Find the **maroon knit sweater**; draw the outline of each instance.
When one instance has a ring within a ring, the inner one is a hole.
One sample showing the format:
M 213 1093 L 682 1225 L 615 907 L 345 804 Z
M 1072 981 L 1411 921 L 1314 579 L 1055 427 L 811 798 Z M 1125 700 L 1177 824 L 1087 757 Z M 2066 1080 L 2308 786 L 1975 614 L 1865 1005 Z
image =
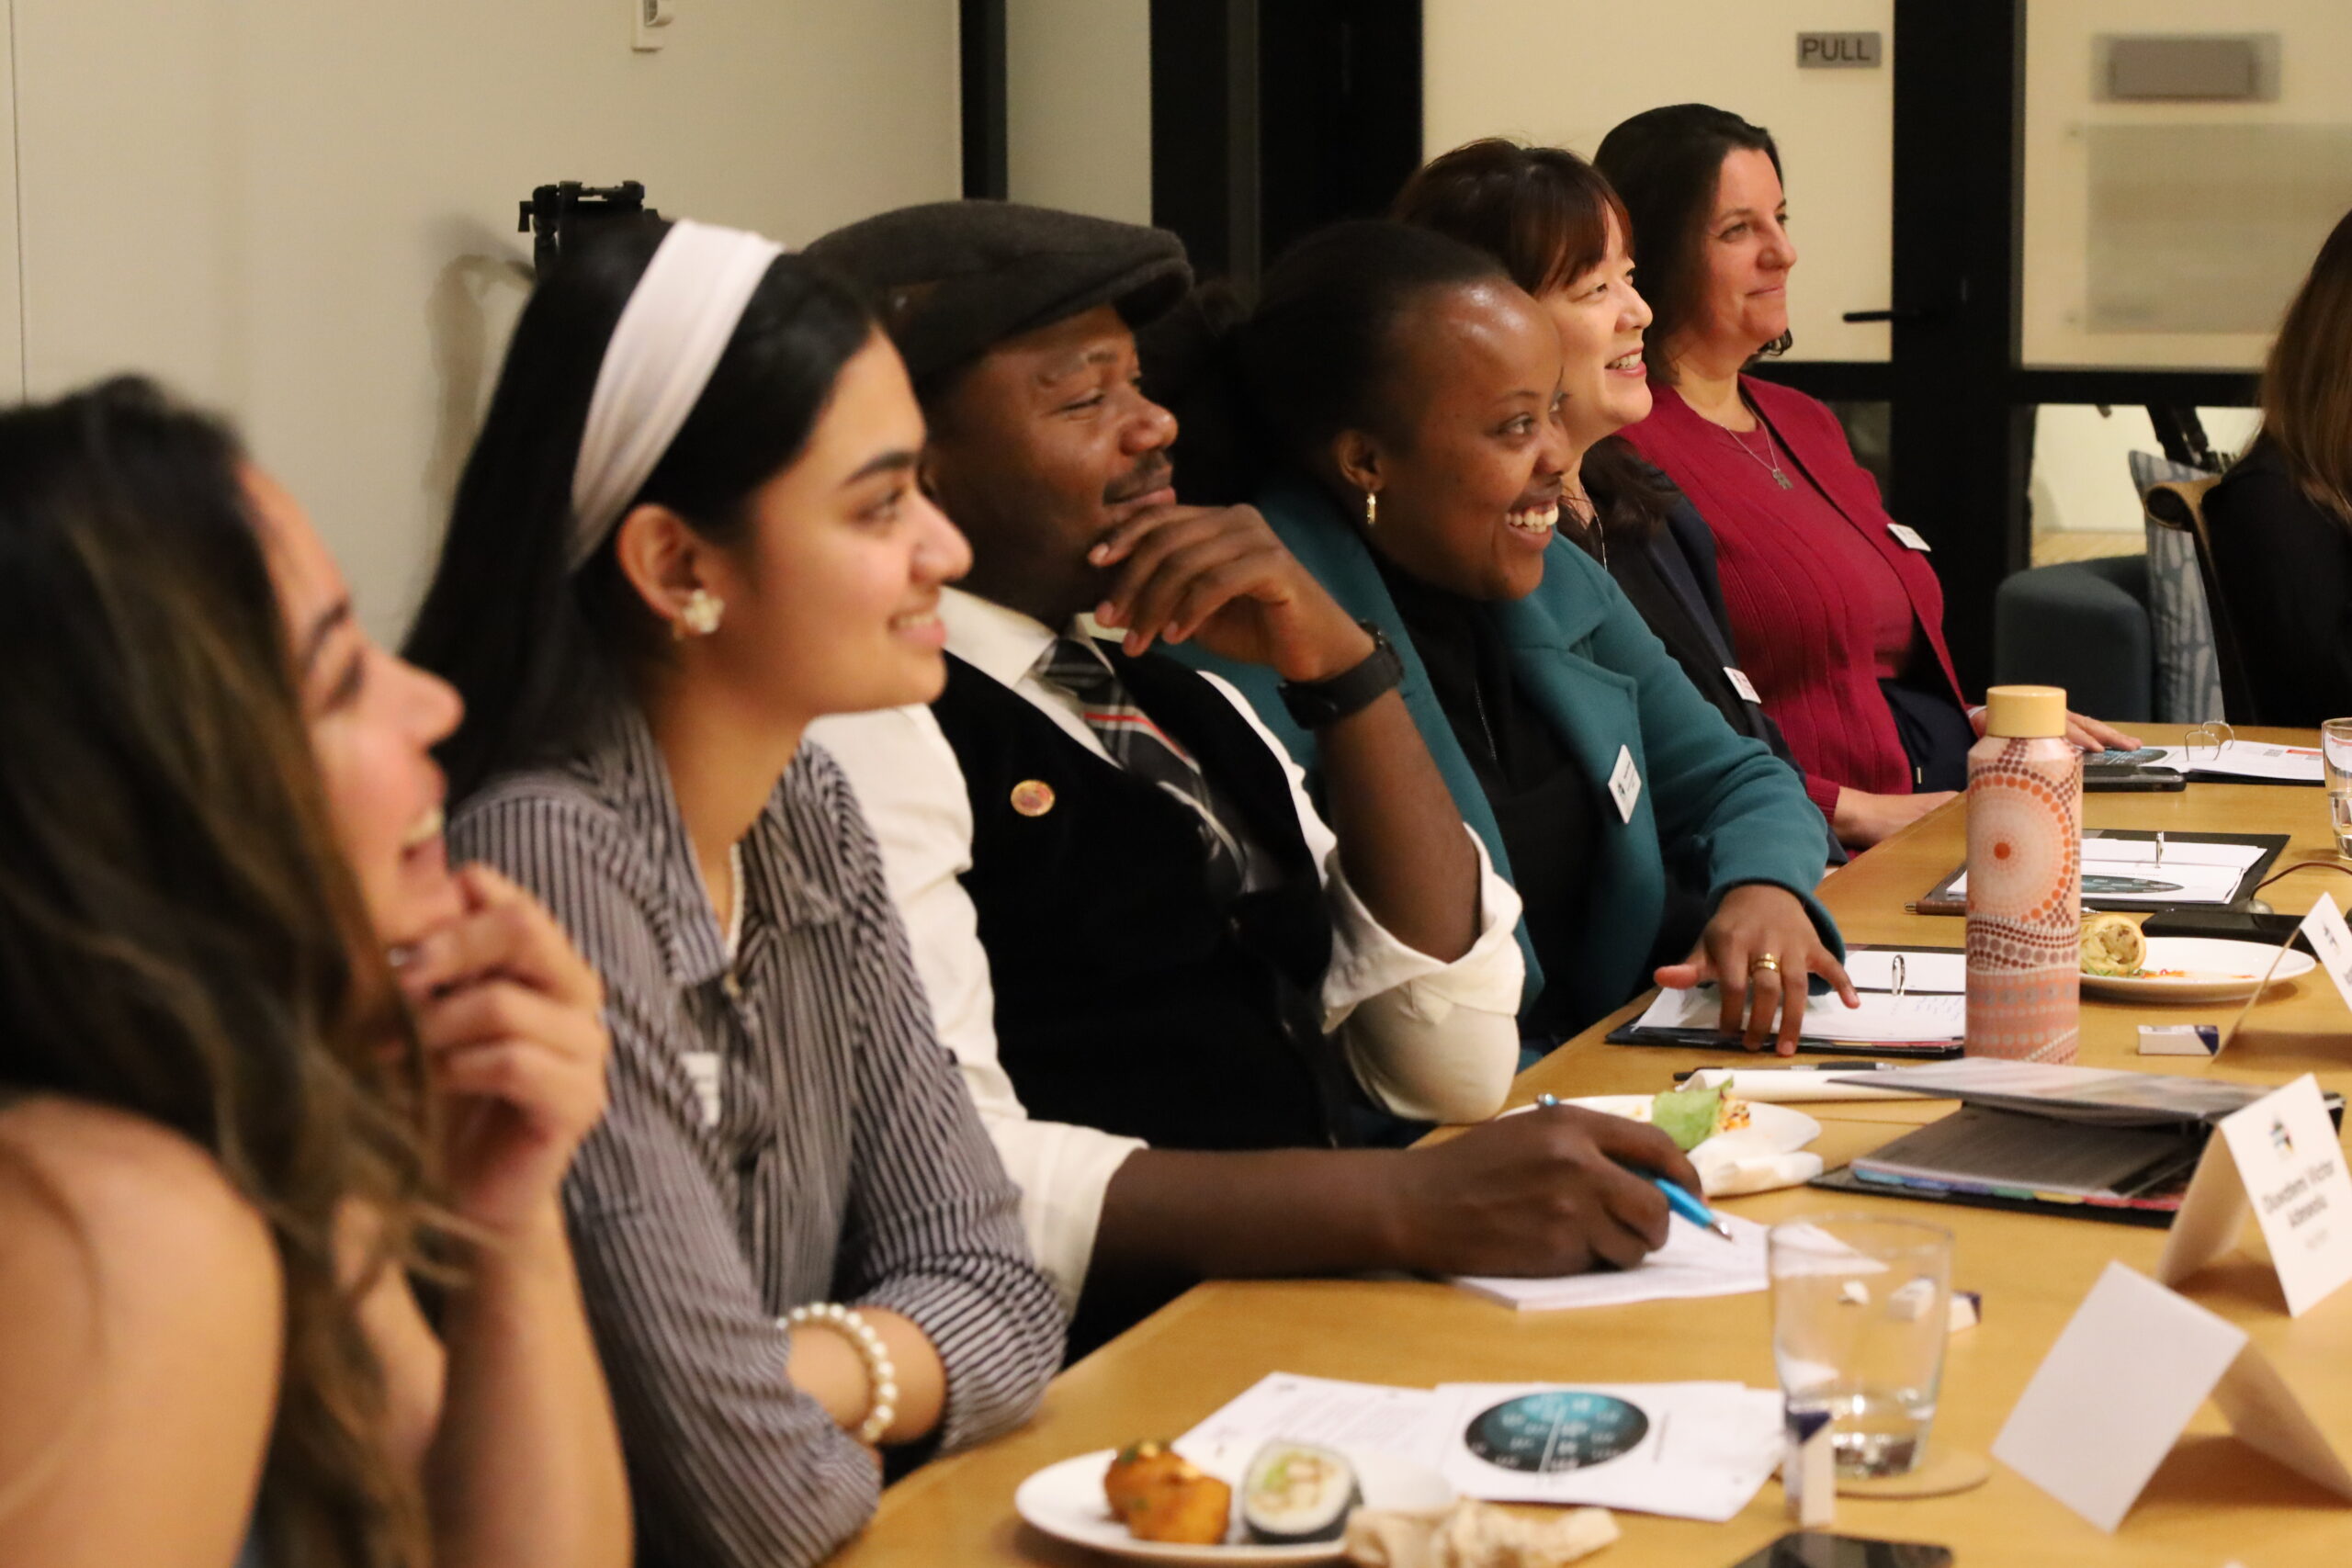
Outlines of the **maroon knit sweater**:
M 1943 597 L 1928 555 L 1907 547 L 1894 534 L 1873 478 L 1856 462 L 1840 426 L 1825 404 L 1792 389 L 1742 376 L 1740 388 L 1766 421 L 1792 490 L 1781 491 L 1759 458 L 1767 451 L 1762 432 L 1747 433 L 1745 454 L 1729 433 L 1697 415 L 1671 388 L 1655 387 L 1653 414 L 1623 433 L 1643 457 L 1665 471 L 1693 502 L 1714 534 L 1725 606 L 1742 663 L 1806 776 L 1807 792 L 1826 816 L 1834 812 L 1840 786 L 1889 795 L 1911 792 L 1910 767 L 1878 679 L 1886 672 L 1883 629 L 1906 612 L 1925 638 L 1956 702 L 1963 701 L 1941 631 Z M 1823 532 L 1842 525 L 1852 532 L 1842 538 Z

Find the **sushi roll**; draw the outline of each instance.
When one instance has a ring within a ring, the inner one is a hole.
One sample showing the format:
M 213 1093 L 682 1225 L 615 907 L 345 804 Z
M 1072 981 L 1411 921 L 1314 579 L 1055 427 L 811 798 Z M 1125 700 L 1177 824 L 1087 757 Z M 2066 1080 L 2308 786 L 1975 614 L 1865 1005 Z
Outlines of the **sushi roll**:
M 1245 1472 L 1241 1517 L 1250 1540 L 1261 1544 L 1288 1545 L 1338 1540 L 1342 1535 L 1349 1515 L 1363 1502 L 1353 1466 L 1337 1451 L 1314 1445 L 1277 1440 L 1261 1448 Z

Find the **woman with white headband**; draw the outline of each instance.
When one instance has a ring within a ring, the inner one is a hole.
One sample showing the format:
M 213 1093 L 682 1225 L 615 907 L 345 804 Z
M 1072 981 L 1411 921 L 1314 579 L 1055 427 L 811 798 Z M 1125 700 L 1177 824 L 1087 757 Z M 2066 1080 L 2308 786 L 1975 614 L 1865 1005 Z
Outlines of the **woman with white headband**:
M 645 1563 L 813 1563 L 864 1524 L 878 1495 L 877 1451 L 960 1448 L 1025 1419 L 1058 1362 L 1064 1327 L 1054 1291 L 1025 1253 L 1010 1184 L 933 1029 L 868 832 L 832 761 L 799 740 L 817 716 L 931 700 L 944 682 L 938 591 L 969 564 L 964 540 L 915 487 L 925 429 L 899 356 L 844 287 L 756 236 L 685 222 L 629 229 L 576 248 L 537 289 L 520 321 L 407 652 L 459 689 L 468 715 L 442 754 L 452 773 L 452 845 L 503 870 L 544 898 L 604 977 L 614 1044 L 608 1115 L 576 1159 L 565 1195 L 587 1300 L 622 1427 Z

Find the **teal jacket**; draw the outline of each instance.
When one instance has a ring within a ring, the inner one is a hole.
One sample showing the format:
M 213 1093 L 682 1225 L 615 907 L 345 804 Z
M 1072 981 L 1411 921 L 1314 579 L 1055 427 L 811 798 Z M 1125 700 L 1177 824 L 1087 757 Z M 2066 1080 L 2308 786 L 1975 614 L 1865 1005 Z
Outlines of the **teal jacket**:
M 1587 950 L 1577 974 L 1544 976 L 1521 924 L 1518 935 L 1528 964 L 1521 1011 L 1549 985 L 1568 987 L 1572 1014 L 1591 1019 L 1614 1009 L 1646 987 L 1668 888 L 1667 844 L 1712 907 L 1732 886 L 1755 882 L 1782 886 L 1799 897 L 1827 943 L 1843 954 L 1836 924 L 1812 895 L 1828 859 L 1827 827 L 1796 773 L 1758 741 L 1737 735 L 1695 688 L 1601 567 L 1566 539 L 1554 539 L 1541 585 L 1524 599 L 1487 606 L 1528 701 L 1550 721 L 1593 785 L 1602 828 Z M 1270 484 L 1256 502 L 1283 542 L 1351 615 L 1381 626 L 1404 660 L 1402 695 L 1466 823 L 1507 877 L 1510 865 L 1497 822 L 1367 547 L 1329 500 L 1300 476 Z M 1315 739 L 1288 717 L 1272 670 L 1217 659 L 1185 644 L 1168 650 L 1235 683 L 1311 777 L 1317 771 Z M 1608 822 L 1617 813 L 1607 785 L 1623 749 L 1629 753 L 1643 785 L 1629 821 Z

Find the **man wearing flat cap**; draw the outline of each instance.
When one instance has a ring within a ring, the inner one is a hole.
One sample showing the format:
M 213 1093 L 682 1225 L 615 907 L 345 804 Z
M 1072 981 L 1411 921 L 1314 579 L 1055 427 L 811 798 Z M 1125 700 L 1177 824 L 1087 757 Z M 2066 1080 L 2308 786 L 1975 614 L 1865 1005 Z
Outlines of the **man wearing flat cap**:
M 807 254 L 865 286 L 907 362 L 931 427 L 923 482 L 975 549 L 969 580 L 945 597 L 950 679 L 931 706 L 823 720 L 809 732 L 846 767 L 877 837 L 938 1022 L 1023 1196 L 1031 1245 L 1080 1313 L 1072 1344 L 1082 1351 L 1194 1279 L 1389 1268 L 1548 1274 L 1637 1258 L 1665 1239 L 1664 1204 L 1610 1153 L 1695 1180 L 1678 1158 L 1565 1113 L 1515 1118 L 1427 1150 L 1349 1147 L 1389 1120 L 1477 1122 L 1498 1109 L 1518 1062 L 1519 901 L 1465 829 L 1396 692 L 1398 660 L 1308 575 L 1252 509 L 1180 506 L 1170 456 L 1176 421 L 1140 392 L 1134 330 L 1182 298 L 1191 279 L 1179 240 L 1162 231 L 1005 203 L 948 201 L 889 212 L 820 238 Z M 1290 759 L 1231 686 L 1149 650 L 1184 640 L 1274 671 L 1322 750 L 1327 795 L 1318 812 Z M 1087 636 L 1085 612 L 1119 640 Z

